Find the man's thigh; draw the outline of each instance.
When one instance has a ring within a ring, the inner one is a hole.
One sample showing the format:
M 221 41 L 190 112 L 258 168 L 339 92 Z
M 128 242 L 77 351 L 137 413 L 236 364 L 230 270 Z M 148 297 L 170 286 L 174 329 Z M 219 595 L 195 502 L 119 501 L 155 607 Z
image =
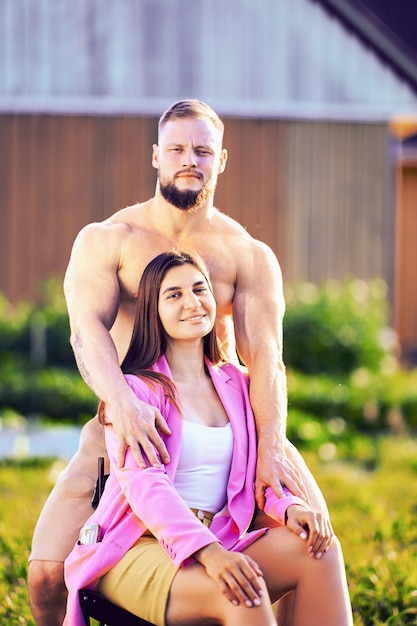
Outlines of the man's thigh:
M 97 477 L 97 460 L 99 456 L 105 456 L 107 468 L 108 462 L 104 442 L 103 428 L 95 418 L 86 424 L 81 433 L 79 449 L 58 479 L 47 500 L 38 519 L 33 536 L 30 560 L 37 560 L 63 562 L 75 544 L 81 527 L 93 511 L 91 501 Z

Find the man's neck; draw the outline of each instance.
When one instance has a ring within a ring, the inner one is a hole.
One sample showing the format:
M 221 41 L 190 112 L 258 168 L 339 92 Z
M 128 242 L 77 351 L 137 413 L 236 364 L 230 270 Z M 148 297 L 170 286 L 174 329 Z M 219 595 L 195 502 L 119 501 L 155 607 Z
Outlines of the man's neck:
M 164 199 L 157 188 L 155 194 L 151 211 L 153 216 L 154 222 L 157 226 L 158 230 L 163 232 L 168 236 L 176 236 L 184 234 L 188 234 L 200 230 L 203 224 L 211 219 L 214 213 L 213 200 L 212 198 L 202 206 L 195 210 L 183 210 L 176 207 L 171 204 Z

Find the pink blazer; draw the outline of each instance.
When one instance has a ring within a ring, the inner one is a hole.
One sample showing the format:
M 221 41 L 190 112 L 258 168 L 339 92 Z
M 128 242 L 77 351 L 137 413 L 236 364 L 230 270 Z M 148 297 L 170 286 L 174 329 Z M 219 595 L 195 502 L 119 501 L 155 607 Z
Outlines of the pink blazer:
M 106 443 L 110 460 L 111 472 L 99 505 L 87 523 L 99 523 L 101 530 L 101 541 L 91 545 L 76 545 L 65 562 L 65 579 L 69 592 L 64 625 L 85 626 L 78 600 L 78 590 L 87 587 L 93 589 L 99 580 L 133 545 L 147 528 L 151 531 L 178 568 L 192 562 L 192 553 L 215 541 L 220 541 L 226 549 L 241 551 L 267 530 L 247 531 L 255 511 L 254 488 L 257 443 L 255 423 L 249 400 L 247 375 L 232 364 L 214 366 L 207 360 L 207 365 L 214 385 L 231 423 L 234 439 L 232 462 L 227 491 L 228 501 L 224 509 L 215 515 L 209 530 L 196 518 L 176 491 L 173 485 L 181 444 L 182 418 L 177 410 L 165 397 L 161 385 L 155 385 L 155 390 L 136 376 L 126 375 L 128 382 L 139 398 L 158 408 L 170 427 L 171 435 L 163 437 L 172 462 L 160 468 L 148 467 L 142 470 L 138 468 L 130 451 L 127 452 L 125 466 L 121 470 L 116 465 L 117 439 L 112 425 L 105 426 Z M 265 510 L 271 517 L 282 522 L 286 509 L 292 504 L 306 504 L 288 492 L 287 497 L 279 499 L 269 488 L 266 493 L 267 502 Z M 172 378 L 166 360 L 163 356 L 152 368 Z

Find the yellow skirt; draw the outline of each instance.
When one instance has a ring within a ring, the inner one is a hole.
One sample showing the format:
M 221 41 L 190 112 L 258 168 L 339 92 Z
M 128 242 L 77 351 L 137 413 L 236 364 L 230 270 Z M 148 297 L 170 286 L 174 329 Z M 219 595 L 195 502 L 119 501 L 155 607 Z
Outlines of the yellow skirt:
M 172 582 L 177 570 L 171 559 L 160 545 L 155 537 L 144 535 L 134 545 L 111 570 L 100 579 L 96 590 L 113 603 L 126 609 L 132 613 L 151 622 L 157 626 L 165 626 L 165 616 L 168 597 Z

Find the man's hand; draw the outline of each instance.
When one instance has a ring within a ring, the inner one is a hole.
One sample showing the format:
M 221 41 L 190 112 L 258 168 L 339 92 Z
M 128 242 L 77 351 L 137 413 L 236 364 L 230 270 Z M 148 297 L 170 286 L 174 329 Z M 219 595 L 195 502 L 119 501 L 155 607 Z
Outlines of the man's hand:
M 222 547 L 219 543 L 212 543 L 195 553 L 194 556 L 205 568 L 208 575 L 213 579 L 227 599 L 236 606 L 242 603 L 249 607 L 260 605 L 263 594 L 263 590 L 260 581 L 263 575 L 262 572 L 256 562 L 248 556 L 238 552 L 229 552 Z
M 278 451 L 271 441 L 267 441 L 260 438 L 258 444 L 258 451 L 255 490 L 255 497 L 259 509 L 263 510 L 265 502 L 265 489 L 270 486 L 279 498 L 285 496 L 282 485 L 285 485 L 292 494 L 307 500 L 306 490 L 301 475 L 290 460 L 284 455 L 283 451 Z
M 113 425 L 119 440 L 119 446 L 117 460 L 119 468 L 124 466 L 126 451 L 129 446 L 138 467 L 145 469 L 144 455 L 151 466 L 160 467 L 161 463 L 168 464 L 170 460 L 166 447 L 158 431 L 167 435 L 172 434 L 165 420 L 157 409 L 138 399 L 133 391 L 123 398 L 123 402 L 116 407 L 105 405 L 106 417 Z
M 329 520 L 320 513 L 316 513 L 309 508 L 297 504 L 293 504 L 287 510 L 287 527 L 294 533 L 300 536 L 300 538 L 307 541 L 307 552 L 308 556 L 313 556 L 317 559 L 320 559 L 324 553 L 328 550 L 332 542 L 334 534 Z

